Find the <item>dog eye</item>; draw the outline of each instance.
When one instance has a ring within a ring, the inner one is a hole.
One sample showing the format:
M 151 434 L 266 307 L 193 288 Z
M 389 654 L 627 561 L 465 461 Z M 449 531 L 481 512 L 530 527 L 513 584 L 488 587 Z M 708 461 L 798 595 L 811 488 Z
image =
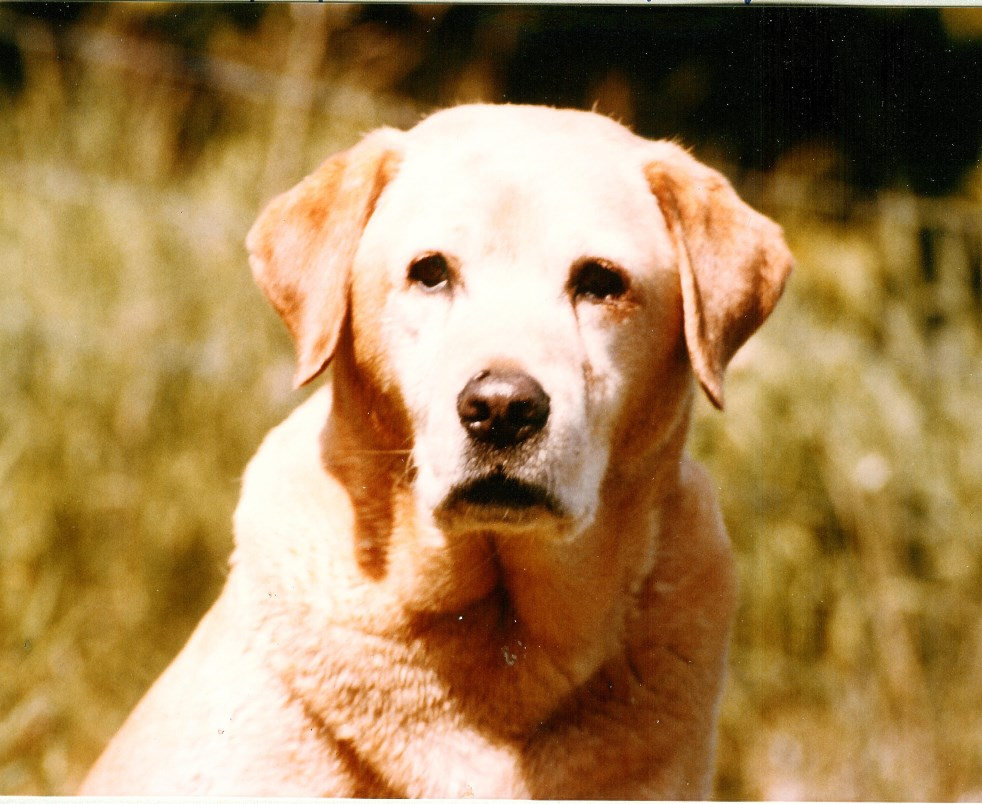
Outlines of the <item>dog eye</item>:
M 450 267 L 446 257 L 439 253 L 430 253 L 418 257 L 409 265 L 408 278 L 410 282 L 422 285 L 425 289 L 437 289 L 446 285 L 450 278 Z
M 617 266 L 598 259 L 587 259 L 575 264 L 569 283 L 569 289 L 574 299 L 581 298 L 592 300 L 601 301 L 623 297 L 628 289 L 628 281 L 622 270 Z

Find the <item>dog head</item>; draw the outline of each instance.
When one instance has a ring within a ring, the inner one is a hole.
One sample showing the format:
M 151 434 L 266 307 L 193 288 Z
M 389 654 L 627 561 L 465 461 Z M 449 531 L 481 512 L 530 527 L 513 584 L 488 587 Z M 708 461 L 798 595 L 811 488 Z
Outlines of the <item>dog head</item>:
M 412 449 L 412 492 L 418 511 L 450 529 L 524 528 L 547 519 L 580 528 L 592 521 L 612 468 L 650 453 L 684 420 L 693 372 L 714 405 L 723 406 L 722 376 L 731 357 L 772 310 L 792 263 L 779 228 L 741 202 L 725 179 L 672 143 L 643 140 L 607 118 L 592 113 L 521 106 L 465 106 L 438 113 L 407 132 L 377 131 L 268 204 L 247 238 L 253 274 L 289 327 L 298 353 L 297 383 L 307 383 L 338 357 L 335 382 L 364 386 L 367 417 L 384 410 L 380 439 Z

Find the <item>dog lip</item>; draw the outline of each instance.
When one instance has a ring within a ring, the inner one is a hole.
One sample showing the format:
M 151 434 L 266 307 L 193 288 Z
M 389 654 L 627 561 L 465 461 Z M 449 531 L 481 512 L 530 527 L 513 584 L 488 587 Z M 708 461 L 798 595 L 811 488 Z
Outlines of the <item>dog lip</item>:
M 459 484 L 449 494 L 444 507 L 451 508 L 463 505 L 468 507 L 516 511 L 525 511 L 536 508 L 541 508 L 561 516 L 562 508 L 552 495 L 545 488 L 508 476 L 501 471 Z

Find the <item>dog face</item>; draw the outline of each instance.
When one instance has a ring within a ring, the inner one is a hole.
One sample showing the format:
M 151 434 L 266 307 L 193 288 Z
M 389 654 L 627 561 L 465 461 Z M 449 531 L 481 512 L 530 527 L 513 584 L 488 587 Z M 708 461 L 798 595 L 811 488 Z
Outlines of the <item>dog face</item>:
M 612 464 L 654 449 L 687 407 L 689 364 L 714 402 L 722 404 L 721 375 L 729 358 L 771 310 L 791 263 L 776 225 L 744 206 L 722 178 L 671 144 L 647 142 L 599 115 L 530 107 L 462 107 L 434 115 L 406 134 L 382 130 L 326 164 L 299 186 L 271 203 L 248 237 L 253 270 L 297 340 L 301 383 L 318 374 L 338 348 L 350 350 L 351 371 L 338 374 L 365 387 L 370 406 L 387 412 L 390 445 L 411 448 L 413 494 L 418 513 L 448 530 L 541 528 L 546 521 L 573 535 L 593 521 Z
M 592 520 L 624 401 L 648 373 L 655 372 L 680 329 L 680 308 L 671 240 L 642 171 L 613 148 L 585 150 L 578 138 L 560 137 L 531 118 L 503 131 L 476 121 L 463 132 L 458 121 L 435 119 L 407 137 L 398 177 L 386 187 L 365 229 L 355 260 L 352 281 L 352 321 L 359 364 L 376 366 L 399 395 L 411 422 L 417 501 L 423 512 L 434 512 L 445 526 L 498 523 L 519 528 L 545 515 L 583 524 Z M 652 330 L 669 336 L 645 337 Z

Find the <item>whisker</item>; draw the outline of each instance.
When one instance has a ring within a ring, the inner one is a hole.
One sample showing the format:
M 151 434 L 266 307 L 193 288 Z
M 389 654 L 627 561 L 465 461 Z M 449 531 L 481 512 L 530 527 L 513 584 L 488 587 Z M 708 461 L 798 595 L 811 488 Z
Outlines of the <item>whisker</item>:
M 344 450 L 342 454 L 351 455 L 400 455 L 407 456 L 411 454 L 411 450 L 379 450 L 355 449 L 353 450 Z

